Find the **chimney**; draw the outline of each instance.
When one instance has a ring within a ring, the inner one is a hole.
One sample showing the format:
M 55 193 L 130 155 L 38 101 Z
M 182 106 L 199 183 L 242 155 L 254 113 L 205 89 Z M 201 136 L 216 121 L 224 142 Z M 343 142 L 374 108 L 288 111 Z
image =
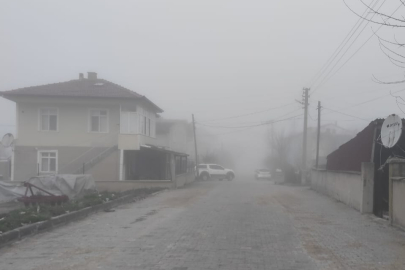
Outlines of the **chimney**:
M 97 78 L 97 73 L 95 72 L 88 72 L 88 79 L 92 80 L 96 80 Z
M 83 73 L 79 73 L 79 80 L 83 80 L 84 78 L 84 77 Z

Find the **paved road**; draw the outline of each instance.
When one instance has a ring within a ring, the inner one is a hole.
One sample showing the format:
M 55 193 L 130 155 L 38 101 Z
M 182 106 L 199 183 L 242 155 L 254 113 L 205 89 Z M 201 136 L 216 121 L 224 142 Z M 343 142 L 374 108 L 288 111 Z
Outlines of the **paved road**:
M 116 269 L 159 269 L 178 270 L 221 269 L 237 270 L 262 269 L 304 270 L 327 269 L 405 269 L 405 233 L 390 227 L 385 222 L 366 215 L 362 215 L 342 204 L 302 187 L 281 186 L 268 182 L 245 179 L 237 179 L 231 182 L 199 182 L 183 189 L 166 191 L 140 202 L 124 205 L 113 212 L 96 214 L 86 219 L 34 237 L 28 238 L 10 247 L 0 250 L 0 269 L 20 270 L 29 269 L 45 270 Z

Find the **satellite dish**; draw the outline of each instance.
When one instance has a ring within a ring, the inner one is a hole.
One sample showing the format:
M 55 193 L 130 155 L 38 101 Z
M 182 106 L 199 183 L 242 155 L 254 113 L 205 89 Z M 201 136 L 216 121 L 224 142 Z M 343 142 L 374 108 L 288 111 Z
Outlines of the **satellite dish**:
M 381 132 L 381 140 L 383 145 L 387 148 L 391 148 L 396 145 L 400 138 L 402 133 L 402 120 L 398 115 L 394 114 L 387 116 L 382 125 Z
M 14 140 L 14 136 L 10 133 L 8 133 L 4 135 L 1 141 L 1 144 L 6 148 L 10 147 L 13 144 Z

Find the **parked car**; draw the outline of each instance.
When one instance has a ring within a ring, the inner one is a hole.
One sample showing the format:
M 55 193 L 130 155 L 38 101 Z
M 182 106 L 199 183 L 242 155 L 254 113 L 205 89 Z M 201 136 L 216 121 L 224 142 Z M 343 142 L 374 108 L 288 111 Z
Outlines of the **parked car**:
M 233 170 L 225 168 L 219 165 L 215 164 L 200 164 L 197 166 L 199 170 L 195 169 L 196 178 L 199 179 L 206 180 L 211 179 L 215 179 L 224 180 L 222 179 L 232 180 L 235 178 L 235 174 Z M 197 173 L 198 170 L 198 175 Z
M 256 180 L 263 179 L 269 179 L 271 178 L 271 174 L 270 170 L 266 169 L 259 169 L 255 171 L 255 178 Z

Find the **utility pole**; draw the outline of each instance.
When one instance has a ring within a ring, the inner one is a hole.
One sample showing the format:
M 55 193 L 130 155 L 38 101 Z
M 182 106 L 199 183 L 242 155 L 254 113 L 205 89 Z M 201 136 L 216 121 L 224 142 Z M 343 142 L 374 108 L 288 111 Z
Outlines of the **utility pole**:
M 322 102 L 318 101 L 318 108 L 317 106 L 318 114 L 318 121 L 317 136 L 317 140 L 316 157 L 316 169 L 318 169 L 319 157 L 319 151 L 320 139 L 321 121 L 321 103 Z
M 196 175 L 199 176 L 199 172 L 198 165 L 199 164 L 198 157 L 197 147 L 196 130 L 195 123 L 194 114 L 192 114 L 193 129 L 194 137 L 195 154 L 196 171 Z
M 302 184 L 306 184 L 306 176 L 307 172 L 306 169 L 307 161 L 306 163 L 307 153 L 307 132 L 308 104 L 309 92 L 310 88 L 303 88 L 303 96 L 304 114 L 304 118 L 303 137 L 303 148 L 302 165 L 301 178 L 301 182 Z

